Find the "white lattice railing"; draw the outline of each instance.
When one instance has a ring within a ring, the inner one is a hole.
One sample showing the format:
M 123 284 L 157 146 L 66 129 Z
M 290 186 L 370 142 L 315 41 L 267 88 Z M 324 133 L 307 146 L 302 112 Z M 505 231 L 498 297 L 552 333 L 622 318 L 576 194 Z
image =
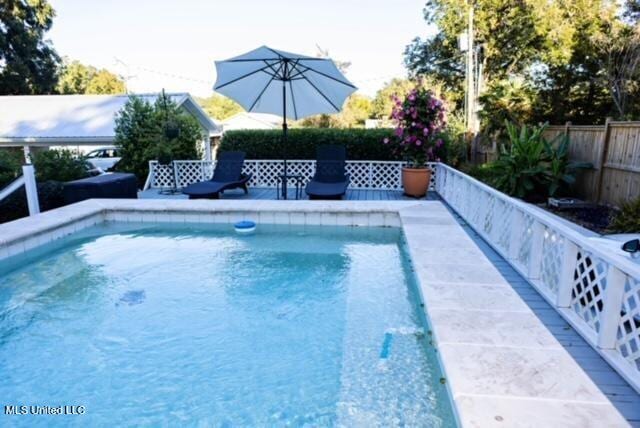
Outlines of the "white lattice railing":
M 161 165 L 154 161 L 150 161 L 150 171 L 145 188 L 164 188 L 173 187 L 182 188 L 192 183 L 210 179 L 215 167 L 215 161 L 185 160 L 183 161 L 174 161 L 172 165 Z M 347 161 L 346 168 L 351 177 L 350 189 L 363 189 L 398 190 L 402 189 L 401 176 L 402 162 L 374 161 Z M 253 176 L 249 183 L 249 187 L 276 187 L 278 175 L 283 173 L 283 160 L 245 160 L 243 171 Z M 288 164 L 288 174 L 301 174 L 307 181 L 311 179 L 315 171 L 315 160 L 290 160 Z M 435 164 L 430 164 L 433 173 L 431 186 L 433 187 L 435 182 Z
M 640 266 L 627 257 L 604 250 L 580 233 L 553 217 L 519 200 L 510 197 L 446 165 L 437 165 L 436 190 L 461 216 L 545 297 L 608 362 L 640 392 Z

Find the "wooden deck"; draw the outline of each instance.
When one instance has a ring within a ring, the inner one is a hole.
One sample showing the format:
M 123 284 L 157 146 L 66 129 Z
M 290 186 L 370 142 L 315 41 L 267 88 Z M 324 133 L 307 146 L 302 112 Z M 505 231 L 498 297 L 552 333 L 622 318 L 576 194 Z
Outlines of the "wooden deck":
M 420 200 L 418 199 L 406 196 L 399 190 L 384 190 L 362 189 L 348 189 L 344 199 L 349 200 Z M 225 191 L 221 198 L 224 199 L 245 199 L 268 200 L 273 200 L 277 199 L 276 188 L 251 188 L 246 196 L 242 190 L 233 190 Z M 150 189 L 139 193 L 139 198 L 148 199 L 146 198 L 157 199 L 183 199 L 187 196 L 179 193 L 174 195 L 168 195 L 160 194 L 158 189 Z M 421 200 L 430 200 L 439 199 L 435 192 L 429 192 L 426 198 L 421 198 Z M 289 199 L 295 199 L 295 193 L 292 189 L 288 189 L 288 193 Z M 308 199 L 303 190 L 302 199 Z

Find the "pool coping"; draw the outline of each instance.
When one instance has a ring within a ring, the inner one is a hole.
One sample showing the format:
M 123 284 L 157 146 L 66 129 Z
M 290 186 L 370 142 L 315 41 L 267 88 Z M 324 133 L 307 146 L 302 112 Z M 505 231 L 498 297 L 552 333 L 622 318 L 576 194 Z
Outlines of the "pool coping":
M 431 331 L 432 338 L 447 382 L 453 408 L 460 425 L 465 427 L 548 426 L 629 426 L 626 421 L 578 364 L 552 335 L 502 276 L 440 201 L 349 201 L 147 200 L 93 199 L 0 225 L 0 259 L 19 256 L 23 252 L 104 221 L 140 222 L 228 223 L 247 218 L 261 223 L 290 224 L 401 227 Z

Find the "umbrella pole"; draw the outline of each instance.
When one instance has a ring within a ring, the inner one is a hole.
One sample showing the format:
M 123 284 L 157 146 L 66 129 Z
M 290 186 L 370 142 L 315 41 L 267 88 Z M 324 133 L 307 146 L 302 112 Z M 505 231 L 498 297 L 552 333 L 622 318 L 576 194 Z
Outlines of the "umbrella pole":
M 283 99 L 283 147 L 284 173 L 282 190 L 283 194 L 283 199 L 287 199 L 288 194 L 287 189 L 288 180 L 287 175 L 287 133 L 288 129 L 286 115 L 286 79 L 283 79 L 282 95 Z M 284 71 L 284 75 L 286 76 L 286 64 L 285 62 Z

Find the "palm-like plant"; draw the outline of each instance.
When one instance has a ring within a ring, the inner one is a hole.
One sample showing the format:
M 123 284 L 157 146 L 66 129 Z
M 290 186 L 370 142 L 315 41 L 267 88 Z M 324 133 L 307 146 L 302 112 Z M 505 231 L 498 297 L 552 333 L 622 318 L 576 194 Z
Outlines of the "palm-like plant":
M 530 128 L 525 125 L 519 130 L 511 123 L 506 121 L 506 127 L 509 140 L 508 144 L 501 144 L 499 158 L 493 163 L 492 168 L 494 175 L 492 183 L 498 189 L 513 196 L 523 198 L 530 194 L 543 184 L 544 168 L 541 161 L 545 154 L 542 133 L 545 127 Z
M 546 125 L 530 128 L 525 125 L 519 129 L 507 120 L 506 127 L 509 143 L 501 145 L 499 157 L 491 166 L 492 174 L 491 184 L 500 190 L 513 196 L 530 200 L 541 200 L 549 196 L 553 196 L 575 182 L 576 173 L 579 169 L 592 167 L 589 163 L 570 162 L 568 156 L 569 139 L 565 136 L 561 136 L 551 142 L 547 141 L 543 135 Z
M 574 184 L 576 180 L 576 176 L 580 169 L 585 169 L 592 168 L 592 164 L 587 162 L 578 162 L 570 161 L 568 156 L 569 140 L 568 135 L 562 134 L 551 142 L 544 140 L 545 152 L 546 159 L 545 178 L 548 183 L 548 192 L 549 196 L 554 196 L 557 192 L 565 189 Z

